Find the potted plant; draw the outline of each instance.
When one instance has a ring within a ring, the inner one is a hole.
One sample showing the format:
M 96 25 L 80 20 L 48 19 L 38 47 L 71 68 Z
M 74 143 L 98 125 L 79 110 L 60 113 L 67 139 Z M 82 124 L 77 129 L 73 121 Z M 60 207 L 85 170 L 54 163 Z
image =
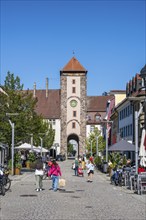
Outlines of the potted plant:
M 14 172 L 15 170 L 15 175 L 20 175 L 21 173 L 22 164 L 21 163 L 21 155 L 18 151 L 16 154 L 15 152 L 14 159 L 14 170 L 15 168 Z
M 36 157 L 34 153 L 32 152 L 30 152 L 28 156 L 28 160 L 26 162 L 26 167 L 30 169 L 32 165 L 36 159 Z
M 20 175 L 21 173 L 22 164 L 20 163 L 15 163 L 15 175 Z

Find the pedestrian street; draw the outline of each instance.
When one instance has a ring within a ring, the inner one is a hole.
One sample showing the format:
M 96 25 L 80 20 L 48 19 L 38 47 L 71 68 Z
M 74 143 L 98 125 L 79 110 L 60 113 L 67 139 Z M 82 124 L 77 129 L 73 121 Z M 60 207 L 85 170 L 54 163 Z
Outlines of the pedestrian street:
M 71 168 L 73 160 L 67 160 L 59 163 L 62 171 L 62 176 L 66 181 L 66 186 L 56 192 L 50 190 L 52 182 L 49 179 L 43 180 L 43 186 L 44 190 L 40 192 L 35 192 L 35 181 L 34 172 L 30 172 L 24 173 L 20 176 L 9 176 L 13 179 L 10 191 L 6 192 L 5 196 L 0 195 L 0 220 L 47 220 L 51 219 L 58 220 L 88 220 L 86 219 L 95 220 L 93 219 L 102 220 L 146 220 L 146 195 L 137 195 L 132 191 L 122 187 L 111 185 L 108 175 L 95 170 L 92 183 L 87 182 L 87 174 L 83 177 L 74 176 L 74 172 Z

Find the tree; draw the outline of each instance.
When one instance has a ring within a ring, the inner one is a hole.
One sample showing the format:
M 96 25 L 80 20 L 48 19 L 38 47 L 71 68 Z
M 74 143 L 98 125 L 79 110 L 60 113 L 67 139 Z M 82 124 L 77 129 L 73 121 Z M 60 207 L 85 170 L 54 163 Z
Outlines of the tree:
M 67 149 L 68 153 L 73 153 L 74 150 L 73 145 L 74 144 L 68 143 Z
M 103 152 L 105 150 L 105 146 L 106 146 L 104 138 L 99 134 L 101 133 L 96 126 L 95 128 L 94 126 L 94 129 L 92 133 L 90 133 L 90 135 L 86 140 L 86 149 L 89 150 L 87 151 L 91 153 L 91 141 L 92 143 L 92 151 L 93 155 L 96 154 L 96 137 L 98 137 L 98 150 L 99 152 Z
M 44 143 L 47 148 L 51 148 L 49 147 L 52 146 L 54 140 L 54 136 L 55 134 L 53 129 L 43 120 L 42 116 L 38 115 L 37 114 L 35 110 L 37 99 L 34 99 L 32 94 L 30 91 L 26 91 L 22 90 L 23 86 L 20 82 L 18 75 L 15 79 L 14 74 L 9 73 L 8 71 L 8 75 L 6 77 L 5 84 L 2 88 L 7 92 L 8 96 L 2 93 L 0 93 L 0 139 L 3 143 L 7 143 L 11 148 L 11 127 L 8 121 L 8 119 L 10 119 L 15 125 L 15 145 L 19 144 L 22 142 L 28 142 L 30 141 L 30 137 L 33 133 L 33 137 L 34 143 L 38 143 L 38 146 L 40 142 L 39 138 L 41 132 L 42 133 L 46 134 Z M 18 113 L 18 115 L 16 116 L 10 116 L 7 119 L 6 113 Z

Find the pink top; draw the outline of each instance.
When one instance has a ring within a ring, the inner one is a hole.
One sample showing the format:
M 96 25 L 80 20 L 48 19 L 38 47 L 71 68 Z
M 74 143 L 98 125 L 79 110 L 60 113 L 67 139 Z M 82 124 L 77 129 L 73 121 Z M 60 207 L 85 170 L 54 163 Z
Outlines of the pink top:
M 62 175 L 59 165 L 56 165 L 56 167 L 53 163 L 50 169 L 48 174 L 49 176 L 53 175 L 57 176 L 61 175 L 60 176 Z

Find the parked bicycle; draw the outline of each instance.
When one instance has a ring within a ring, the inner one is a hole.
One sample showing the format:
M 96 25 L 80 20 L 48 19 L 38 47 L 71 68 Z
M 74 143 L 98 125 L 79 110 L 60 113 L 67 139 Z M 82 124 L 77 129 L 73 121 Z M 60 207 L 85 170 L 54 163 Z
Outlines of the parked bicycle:
M 11 185 L 11 181 L 9 177 L 9 171 L 5 166 L 4 168 L 1 164 L 0 166 L 1 176 L 0 180 L 1 178 L 1 184 L 5 185 L 4 186 L 5 191 L 8 191 L 10 189 Z
M 4 197 L 5 193 L 5 190 L 3 178 L 3 173 L 0 169 L 0 195 L 1 193 Z

